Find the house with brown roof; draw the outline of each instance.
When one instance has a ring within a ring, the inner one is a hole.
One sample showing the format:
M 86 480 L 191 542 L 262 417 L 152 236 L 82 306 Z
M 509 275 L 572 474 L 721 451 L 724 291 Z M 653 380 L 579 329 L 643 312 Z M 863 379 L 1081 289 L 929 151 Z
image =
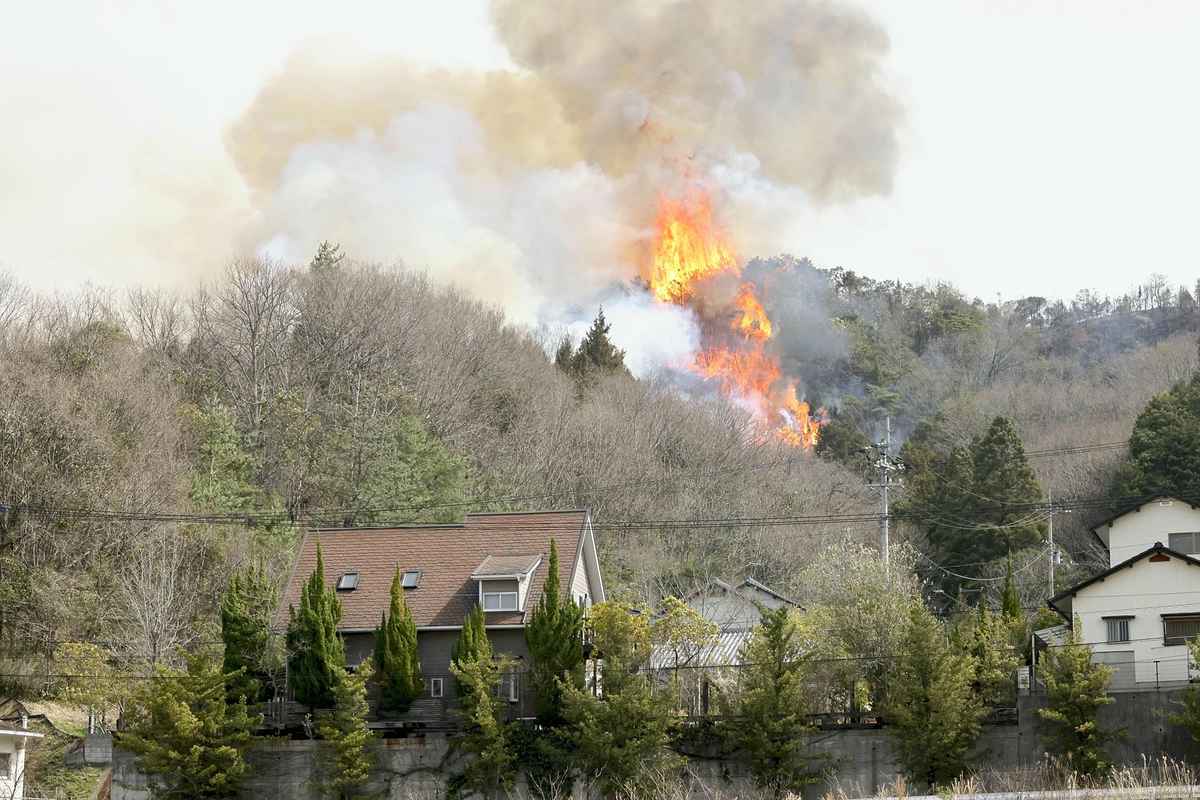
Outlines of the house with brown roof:
M 584 510 L 561 511 L 468 514 L 462 524 L 315 529 L 305 533 L 275 620 L 277 628 L 286 629 L 289 606 L 298 606 L 302 587 L 315 569 L 318 541 L 322 550 L 327 586 L 336 590 L 343 610 L 339 631 L 344 639 L 348 667 L 352 667 L 373 656 L 375 629 L 389 604 L 391 583 L 397 568 L 402 572 L 405 597 L 417 627 L 419 656 L 429 699 L 450 698 L 454 685 L 449 668 L 451 652 L 467 614 L 477 605 L 484 609 L 488 635 L 495 652 L 515 659 L 518 674 L 529 659 L 523 631 L 544 590 L 551 541 L 556 542 L 560 564 L 560 593 L 586 607 L 605 599 L 590 514 Z M 503 689 L 513 703 L 520 701 L 522 691 L 514 677 Z

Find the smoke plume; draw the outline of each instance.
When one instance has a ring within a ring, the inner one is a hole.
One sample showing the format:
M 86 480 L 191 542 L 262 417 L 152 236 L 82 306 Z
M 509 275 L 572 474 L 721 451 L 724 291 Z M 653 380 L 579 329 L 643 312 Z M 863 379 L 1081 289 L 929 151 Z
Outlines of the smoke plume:
M 347 65 L 314 49 L 296 53 L 227 134 L 227 145 L 256 210 L 239 243 L 287 260 L 305 260 L 322 239 L 335 240 L 356 257 L 419 268 L 500 304 L 523 321 L 545 321 L 571 306 L 588 312 L 618 285 L 643 278 L 656 203 L 697 183 L 712 195 L 716 221 L 727 229 L 734 246 L 768 247 L 799 199 L 804 203 L 830 203 L 889 191 L 897 157 L 898 107 L 879 74 L 889 44 L 883 30 L 859 12 L 818 0 L 765 0 L 747 5 L 710 0 L 590 3 L 583 0 L 494 0 L 491 18 L 519 71 L 476 73 L 425 70 L 399 60 Z M 630 346 L 636 365 L 650 370 L 661 353 L 693 346 L 696 335 L 681 316 L 628 298 L 617 312 L 629 328 L 663 330 L 654 352 Z

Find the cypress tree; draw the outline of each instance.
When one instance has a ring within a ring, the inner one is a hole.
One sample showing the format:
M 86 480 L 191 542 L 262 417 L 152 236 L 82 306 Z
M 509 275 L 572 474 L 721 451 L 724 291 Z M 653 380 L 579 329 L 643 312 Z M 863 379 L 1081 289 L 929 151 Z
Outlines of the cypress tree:
M 556 541 L 551 539 L 547 575 L 541 597 L 525 629 L 525 636 L 532 661 L 531 678 L 538 718 L 544 725 L 558 725 L 562 720 L 562 681 L 581 687 L 583 683 L 583 609 L 572 600 L 561 598 L 559 559 Z
M 261 565 L 233 573 L 221 605 L 221 627 L 224 652 L 222 669 L 230 678 L 229 685 L 231 701 L 240 696 L 249 704 L 266 700 L 268 677 L 266 668 L 270 639 L 270 619 L 274 591 Z
M 1040 502 L 1044 495 L 1027 460 L 1020 438 L 1012 421 L 1006 417 L 997 416 L 983 437 L 973 444 L 974 480 L 973 491 L 978 501 L 978 521 L 995 526 L 995 533 L 991 534 L 982 548 L 981 560 L 995 559 L 1014 551 L 1038 545 L 1044 538 L 1044 524 L 1022 522 L 1029 514 L 1004 507 Z
M 486 635 L 485 618 L 482 608 L 476 605 L 471 610 L 465 619 L 461 632 L 452 649 L 451 664 L 461 667 L 470 662 L 485 658 L 490 659 L 492 654 L 490 643 Z
M 406 604 L 401 573 L 397 566 L 390 589 L 390 607 L 388 613 L 383 616 L 376 632 L 375 662 L 382 688 L 382 709 L 390 711 L 405 712 L 423 689 L 415 623 L 410 610 Z
M 581 384 L 587 385 L 595 382 L 599 376 L 614 373 L 626 375 L 630 374 L 624 363 L 624 352 L 613 345 L 609 337 L 611 326 L 607 321 L 601 308 L 591 326 L 570 359 L 570 371 Z M 565 352 L 561 346 L 556 355 L 556 360 L 565 357 Z
M 964 771 L 968 754 L 979 733 L 980 723 L 985 711 L 973 688 L 975 680 L 974 665 L 969 657 L 953 652 L 939 621 L 922 606 L 916 604 L 911 611 L 908 629 L 889 693 L 888 714 L 898 756 L 909 776 L 934 788 L 955 778 Z
M 1109 764 L 1103 747 L 1115 734 L 1101 728 L 1097 722 L 1100 707 L 1114 702 L 1107 692 L 1112 668 L 1092 660 L 1090 648 L 1081 642 L 1079 632 L 1081 626 L 1077 616 L 1067 645 L 1048 648 L 1041 661 L 1039 674 L 1046 686 L 1047 706 L 1036 711 L 1045 722 L 1043 727 L 1045 743 L 1049 751 L 1065 758 L 1073 769 L 1082 774 L 1096 776 L 1103 772 Z
M 343 642 L 336 631 L 342 612 L 341 604 L 333 589 L 325 586 L 323 555 L 318 539 L 317 546 L 317 565 L 302 590 L 299 611 L 290 606 L 287 640 L 289 654 L 289 682 L 293 688 L 297 700 L 311 708 L 330 707 L 334 701 L 333 691 L 338 677 L 338 670 L 346 668 Z
M 1001 600 L 1001 607 L 1004 617 L 1009 621 L 1023 620 L 1024 614 L 1020 599 L 1014 582 L 1012 558 L 1010 553 L 1007 559 L 1005 580 Z

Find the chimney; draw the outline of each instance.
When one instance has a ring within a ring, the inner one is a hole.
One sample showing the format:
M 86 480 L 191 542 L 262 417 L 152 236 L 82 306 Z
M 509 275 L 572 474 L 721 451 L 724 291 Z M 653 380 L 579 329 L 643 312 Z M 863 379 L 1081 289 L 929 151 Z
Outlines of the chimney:
M 25 712 L 20 715 L 20 726 L 22 730 L 28 730 L 28 716 Z

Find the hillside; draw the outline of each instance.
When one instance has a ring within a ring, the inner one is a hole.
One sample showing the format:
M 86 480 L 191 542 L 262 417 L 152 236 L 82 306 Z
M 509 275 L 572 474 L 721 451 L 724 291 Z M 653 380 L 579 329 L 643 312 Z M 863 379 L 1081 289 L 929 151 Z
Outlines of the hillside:
M 594 511 L 611 589 L 650 599 L 696 578 L 751 566 L 764 580 L 802 596 L 797 575 L 821 543 L 847 536 L 875 542 L 874 520 L 686 529 L 676 526 L 611 527 L 618 522 L 873 513 L 879 503 L 851 453 L 817 455 L 762 436 L 754 417 L 738 405 L 668 372 L 636 379 L 621 370 L 578 379 L 554 363 L 555 340 L 509 323 L 499 310 L 409 272 L 341 262 L 296 269 L 243 261 L 195 295 L 86 289 L 70 296 L 38 297 L 10 279 L 0 279 L 0 497 L 6 508 L 0 532 L 0 639 L 7 653 L 50 653 L 59 640 L 104 642 L 118 659 L 132 663 L 159 660 L 176 646 L 212 637 L 214 613 L 229 570 L 254 559 L 283 574 L 300 525 L 451 520 L 470 510 L 587 506 Z M 968 299 L 951 287 L 878 282 L 783 257 L 749 264 L 746 273 L 779 283 L 767 311 L 791 332 L 783 359 L 843 429 L 873 437 L 889 413 L 902 439 L 919 423 L 936 417 L 949 438 L 968 442 L 998 414 L 1013 419 L 1042 486 L 1063 497 L 1103 494 L 1124 452 L 1120 445 L 1070 454 L 1050 451 L 1124 441 L 1144 402 L 1194 370 L 1197 310 L 1186 291 L 1052 305 L 1037 297 L 999 305 Z M 1088 559 L 1084 514 L 1063 521 L 1061 540 L 1073 557 Z

